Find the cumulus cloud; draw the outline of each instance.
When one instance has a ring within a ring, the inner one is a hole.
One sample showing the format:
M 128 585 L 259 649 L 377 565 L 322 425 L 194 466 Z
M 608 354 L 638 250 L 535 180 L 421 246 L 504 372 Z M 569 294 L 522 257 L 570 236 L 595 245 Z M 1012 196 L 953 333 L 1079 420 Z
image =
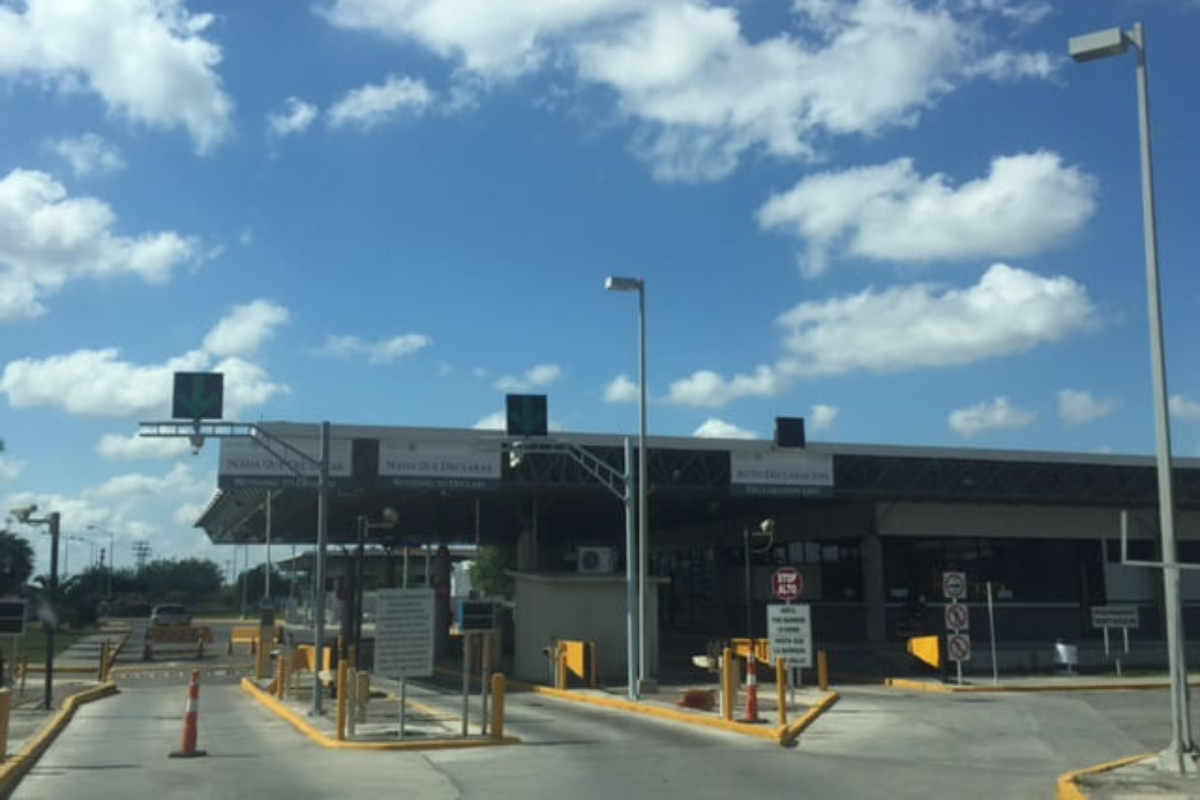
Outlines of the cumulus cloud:
M 1057 395 L 1059 416 L 1065 425 L 1072 427 L 1099 420 L 1112 413 L 1119 405 L 1119 401 L 1113 398 L 1103 399 L 1097 398 L 1087 391 L 1070 389 L 1061 389 Z
M 432 339 L 425 335 L 411 333 L 369 342 L 353 335 L 329 335 L 325 346 L 317 354 L 341 358 L 366 357 L 369 363 L 378 364 L 390 364 L 404 357 L 415 353 L 432 344 Z
M 122 359 L 117 348 L 83 349 L 42 359 L 24 358 L 8 363 L 0 375 L 0 390 L 13 408 L 47 407 L 58 408 L 77 416 L 132 418 L 165 417 L 169 414 L 174 372 L 215 370 L 224 374 L 224 409 L 226 417 L 237 418 L 247 409 L 260 406 L 276 395 L 290 392 L 289 386 L 271 380 L 265 369 L 234 354 L 251 345 L 256 349 L 274 327 L 239 326 L 226 324 L 256 304 L 234 308 L 230 316 L 218 322 L 205 338 L 205 342 L 216 341 L 218 352 L 196 349 L 158 364 L 136 364 Z M 217 331 L 227 331 L 228 335 L 214 336 Z
M 693 432 L 693 437 L 702 438 L 733 439 L 752 440 L 758 438 L 757 434 L 751 431 L 717 418 L 709 418 Z
M 839 413 L 839 409 L 833 406 L 822 404 L 816 404 L 812 406 L 810 413 L 810 429 L 814 432 L 821 432 L 829 430 L 833 425 Z
M 219 357 L 252 355 L 273 335 L 276 328 L 287 322 L 290 314 L 285 307 L 260 299 L 245 305 L 236 306 L 204 337 L 203 346 L 205 351 Z
M 1079 230 L 1096 208 L 1097 181 L 1077 167 L 1064 165 L 1058 154 L 1042 151 L 992 159 L 988 175 L 953 187 L 943 173 L 921 178 L 910 159 L 904 157 L 882 165 L 811 175 L 783 194 L 773 194 L 757 213 L 761 228 L 788 232 L 807 243 L 799 262 L 803 273 L 811 277 L 825 272 L 831 250 L 841 249 L 850 256 L 893 262 L 959 261 L 987 257 L 1014 257 L 1036 252 L 1061 243 Z
M 638 403 L 640 396 L 638 386 L 627 375 L 621 374 L 616 377 L 606 386 L 604 396 L 605 401 L 611 403 Z
M 96 450 L 98 454 L 107 459 L 114 460 L 169 459 L 177 458 L 189 452 L 190 446 L 187 440 L 178 438 L 151 438 L 141 437 L 135 434 L 129 437 L 113 434 L 105 434 L 98 443 Z
M 391 75 L 381 84 L 369 84 L 349 92 L 329 109 L 329 125 L 335 128 L 354 126 L 367 130 L 391 119 L 404 111 L 416 114 L 422 114 L 432 103 L 433 95 L 423 81 L 402 76 Z
M 0 180 L 0 322 L 35 317 L 45 312 L 42 299 L 60 290 L 68 282 L 83 278 L 109 278 L 131 274 L 151 283 L 165 283 L 176 268 L 196 257 L 196 242 L 171 231 L 128 237 L 115 233 L 117 215 L 105 202 L 93 197 L 70 197 L 64 187 L 45 172 L 16 169 Z
M 104 174 L 119 171 L 125 167 L 125 162 L 117 148 L 107 142 L 97 134 L 89 132 L 77 137 L 67 137 L 50 142 L 50 149 L 66 161 L 77 177 L 84 177 L 93 174 Z
M 502 431 L 506 430 L 507 424 L 507 416 L 505 411 L 496 411 L 482 418 L 471 427 L 476 430 L 497 430 Z M 564 430 L 564 426 L 552 418 L 548 422 L 548 430 L 557 432 Z
M 780 316 L 778 322 L 785 332 L 784 343 L 787 354 L 779 369 L 788 376 L 836 375 L 861 370 L 886 373 L 924 367 L 956 366 L 1024 352 L 1089 328 L 1095 323 L 1095 310 L 1085 288 L 1066 276 L 1046 278 L 1003 264 L 993 264 L 975 285 L 960 290 L 921 283 L 878 290 L 869 288 L 857 294 L 820 301 L 807 301 Z
M 636 124 L 635 147 L 661 180 L 717 180 L 729 174 L 747 151 L 758 150 L 785 159 L 810 157 L 822 135 L 875 134 L 888 128 L 915 124 L 921 113 L 965 81 L 981 76 L 1043 75 L 1036 58 L 1018 52 L 999 60 L 992 58 L 978 16 L 1002 14 L 1011 4 L 972 7 L 955 14 L 944 3 L 920 5 L 904 0 L 862 0 L 840 3 L 800 0 L 793 3 L 795 29 L 756 41 L 747 35 L 735 7 L 680 0 L 581 0 L 559 4 L 526 0 L 506 4 L 504 14 L 492 13 L 477 0 L 334 0 L 321 11 L 330 22 L 344 28 L 371 32 L 404 44 L 414 42 L 461 65 L 462 71 L 491 83 L 509 80 L 547 65 L 574 70 L 581 81 L 611 89 L 621 112 Z
M 25 461 L 11 459 L 4 456 L 0 456 L 0 483 L 12 481 L 19 477 L 22 473 L 26 465 Z
M 27 78 L 38 85 L 53 87 L 65 95 L 85 89 L 99 96 L 111 113 L 159 129 L 185 128 L 199 153 L 209 152 L 230 135 L 233 104 L 223 91 L 216 69 L 221 60 L 221 49 L 203 36 L 214 20 L 213 14 L 189 14 L 182 0 L 25 0 L 0 6 L 0 77 Z
M 988 431 L 1004 429 L 1019 429 L 1033 424 L 1036 420 L 1036 412 L 1012 405 L 1006 396 L 998 396 L 992 400 L 954 411 L 949 416 L 949 425 L 957 434 L 968 438 Z
M 1170 396 L 1168 402 L 1170 415 L 1175 418 L 1181 421 L 1191 421 L 1200 419 L 1200 402 L 1192 400 L 1181 394 L 1175 394 Z
M 666 401 L 678 405 L 697 407 L 720 407 L 740 398 L 776 396 L 787 387 L 785 381 L 774 368 L 760 364 L 752 375 L 738 374 L 728 380 L 712 370 L 698 370 L 688 377 L 671 383 Z
M 530 368 L 520 377 L 506 374 L 498 379 L 492 386 L 498 391 L 512 393 L 528 392 L 536 388 L 540 388 L 550 385 L 561 376 L 562 368 L 554 364 L 540 364 Z
M 267 124 L 269 133 L 278 137 L 284 137 L 304 132 L 318 116 L 319 110 L 316 106 L 293 96 L 285 100 L 281 111 L 269 114 Z

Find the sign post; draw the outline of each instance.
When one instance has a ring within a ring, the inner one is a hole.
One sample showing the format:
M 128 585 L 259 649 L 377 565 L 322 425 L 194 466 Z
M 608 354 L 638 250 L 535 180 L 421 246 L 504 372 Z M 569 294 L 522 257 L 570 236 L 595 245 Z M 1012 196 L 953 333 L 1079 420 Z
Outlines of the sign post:
M 945 607 L 945 620 L 947 631 L 947 656 L 956 663 L 957 683 L 960 687 L 963 683 L 962 662 L 970 660 L 971 651 L 969 632 L 969 608 L 964 604 L 960 604 L 958 600 L 966 598 L 967 584 L 966 573 L 959 571 L 945 571 L 943 575 L 943 592 L 946 599 L 950 600 L 950 604 Z
M 403 739 L 406 716 L 407 677 L 430 677 L 434 671 L 434 590 L 427 588 L 417 589 L 389 589 L 376 591 L 376 630 L 374 671 L 381 676 L 396 675 L 400 682 L 401 695 L 399 736 Z
M 1103 632 L 1105 653 L 1106 657 L 1110 655 L 1110 647 L 1109 632 L 1110 628 L 1120 628 L 1123 636 L 1123 651 L 1115 656 L 1115 669 L 1118 677 L 1122 676 L 1121 656 L 1130 653 L 1128 633 L 1129 629 L 1139 627 L 1138 606 L 1125 606 L 1111 605 L 1093 607 L 1091 611 L 1093 628 L 1101 628 Z

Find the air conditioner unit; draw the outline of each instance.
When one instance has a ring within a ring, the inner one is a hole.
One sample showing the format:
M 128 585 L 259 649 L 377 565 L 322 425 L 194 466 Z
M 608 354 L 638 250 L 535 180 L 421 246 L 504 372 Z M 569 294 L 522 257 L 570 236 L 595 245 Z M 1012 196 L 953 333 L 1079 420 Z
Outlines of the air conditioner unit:
M 577 569 L 580 574 L 611 574 L 614 568 L 615 558 L 613 548 L 607 547 L 580 547 L 578 551 Z

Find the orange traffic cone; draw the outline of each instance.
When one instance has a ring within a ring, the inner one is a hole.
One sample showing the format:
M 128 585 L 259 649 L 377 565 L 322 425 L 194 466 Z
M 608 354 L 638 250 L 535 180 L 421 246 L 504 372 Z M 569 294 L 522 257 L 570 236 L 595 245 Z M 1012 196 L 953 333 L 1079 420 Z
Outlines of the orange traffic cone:
M 198 757 L 206 755 L 206 751 L 197 749 L 199 683 L 200 673 L 198 669 L 193 669 L 189 689 L 188 698 L 185 709 L 184 725 L 180 750 L 169 754 L 171 758 L 182 757 Z

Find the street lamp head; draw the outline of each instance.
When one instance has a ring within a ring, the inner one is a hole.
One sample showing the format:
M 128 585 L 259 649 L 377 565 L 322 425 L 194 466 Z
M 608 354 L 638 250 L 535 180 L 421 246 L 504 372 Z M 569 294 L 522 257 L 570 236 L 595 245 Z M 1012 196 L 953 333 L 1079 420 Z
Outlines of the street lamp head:
M 1078 63 L 1082 63 L 1124 53 L 1128 47 L 1129 39 L 1120 28 L 1112 28 L 1070 38 L 1068 45 L 1069 53 L 1072 59 Z
M 760 531 L 765 534 L 773 534 L 775 530 L 776 524 L 775 520 L 772 518 L 768 518 L 761 521 L 759 525 Z
M 606 278 L 605 285 L 606 290 L 611 291 L 620 291 L 624 292 L 637 291 L 641 290 L 643 284 L 641 279 L 629 277 L 610 276 Z
M 399 521 L 399 514 L 397 510 L 391 507 L 385 507 L 382 512 L 382 516 L 384 524 L 389 527 L 394 527 Z

